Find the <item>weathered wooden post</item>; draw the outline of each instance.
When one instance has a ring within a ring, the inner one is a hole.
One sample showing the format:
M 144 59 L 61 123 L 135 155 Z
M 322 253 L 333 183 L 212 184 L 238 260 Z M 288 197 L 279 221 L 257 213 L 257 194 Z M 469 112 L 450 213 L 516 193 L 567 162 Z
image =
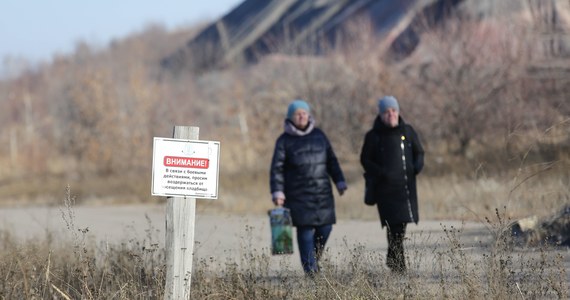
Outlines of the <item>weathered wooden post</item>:
M 199 128 L 188 126 L 174 126 L 173 138 L 161 138 L 155 137 L 153 145 L 152 196 L 167 196 L 166 219 L 166 274 L 165 299 L 188 299 L 190 295 L 194 241 L 196 206 L 196 198 L 211 199 L 217 199 L 218 191 L 220 143 L 215 141 L 205 141 L 199 140 Z
M 196 200 L 195 198 L 178 197 L 167 197 L 166 220 L 166 238 L 165 242 L 166 252 L 166 262 L 167 272 L 166 276 L 165 299 L 189 299 L 190 292 L 194 243 Z M 183 126 L 174 126 L 173 138 L 178 139 L 199 140 L 199 127 Z

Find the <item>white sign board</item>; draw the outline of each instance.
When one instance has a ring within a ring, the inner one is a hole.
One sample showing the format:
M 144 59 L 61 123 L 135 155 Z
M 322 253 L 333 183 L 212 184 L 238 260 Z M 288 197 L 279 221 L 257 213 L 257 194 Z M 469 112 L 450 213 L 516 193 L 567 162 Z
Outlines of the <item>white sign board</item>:
M 153 147 L 152 184 L 152 196 L 166 196 L 217 199 L 218 193 L 220 142 L 212 141 L 159 138 L 155 137 Z

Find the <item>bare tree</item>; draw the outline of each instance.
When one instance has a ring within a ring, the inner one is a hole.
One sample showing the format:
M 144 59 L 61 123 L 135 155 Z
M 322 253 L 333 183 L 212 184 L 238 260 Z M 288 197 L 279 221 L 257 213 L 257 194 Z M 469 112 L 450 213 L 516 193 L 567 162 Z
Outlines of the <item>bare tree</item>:
M 472 141 L 482 142 L 485 135 L 498 129 L 502 120 L 501 114 L 508 105 L 508 91 L 513 88 L 521 71 L 519 64 L 521 60 L 520 53 L 508 36 L 515 33 L 504 24 L 497 24 L 493 22 L 474 22 L 456 19 L 448 22 L 440 28 L 423 36 L 421 49 L 415 54 L 416 63 L 420 66 L 417 70 L 419 76 L 415 81 L 418 87 L 431 101 L 432 130 L 454 145 L 456 153 L 464 155 Z

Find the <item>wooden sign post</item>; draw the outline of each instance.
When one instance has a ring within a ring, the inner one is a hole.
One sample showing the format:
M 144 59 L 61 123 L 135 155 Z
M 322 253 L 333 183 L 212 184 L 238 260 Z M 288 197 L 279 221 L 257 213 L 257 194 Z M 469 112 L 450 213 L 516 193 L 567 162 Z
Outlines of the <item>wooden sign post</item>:
M 176 197 L 167 197 L 166 222 L 166 262 L 167 272 L 166 276 L 165 299 L 190 299 L 190 292 L 194 243 L 196 200 L 195 198 Z M 173 138 L 182 139 L 195 140 L 199 140 L 199 127 L 181 126 L 174 126 Z
M 151 192 L 153 196 L 167 196 L 166 219 L 166 274 L 165 299 L 189 299 L 190 293 L 194 244 L 196 205 L 196 198 L 211 199 L 217 199 L 219 172 L 220 142 L 199 140 L 199 128 L 188 126 L 174 126 L 173 138 L 168 139 L 155 137 L 153 144 L 153 163 Z

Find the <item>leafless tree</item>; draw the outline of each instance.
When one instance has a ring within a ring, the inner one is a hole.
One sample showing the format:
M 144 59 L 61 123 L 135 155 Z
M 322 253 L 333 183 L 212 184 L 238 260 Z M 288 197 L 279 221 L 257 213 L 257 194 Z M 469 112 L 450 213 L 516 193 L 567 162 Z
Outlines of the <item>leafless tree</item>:
M 497 24 L 493 22 L 474 22 L 456 19 L 448 22 L 437 30 L 424 34 L 421 47 L 415 55 L 417 73 L 413 73 L 415 84 L 432 103 L 428 107 L 432 120 L 431 129 L 439 136 L 448 140 L 458 154 L 465 155 L 471 142 L 483 142 L 486 134 L 499 129 L 504 118 L 503 114 L 510 104 L 509 91 L 514 88 L 521 73 L 521 53 L 508 36 L 515 33 L 505 24 Z

